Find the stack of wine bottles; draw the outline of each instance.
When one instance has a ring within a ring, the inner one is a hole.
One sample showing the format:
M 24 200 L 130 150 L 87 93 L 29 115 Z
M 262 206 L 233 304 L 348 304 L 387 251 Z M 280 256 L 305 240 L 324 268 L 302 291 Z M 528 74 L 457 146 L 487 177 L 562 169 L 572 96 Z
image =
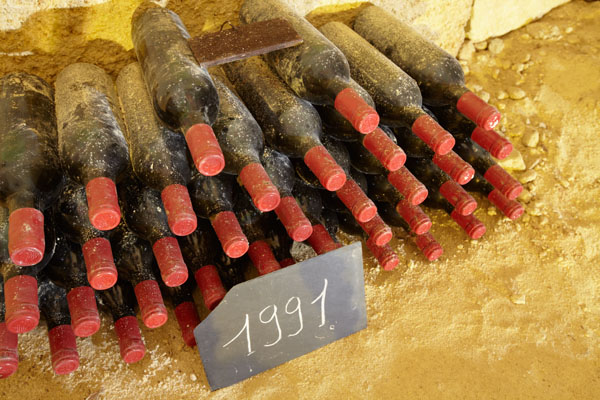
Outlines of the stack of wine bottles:
M 339 248 L 337 230 L 362 238 L 383 269 L 392 270 L 400 260 L 389 243 L 395 233 L 410 237 L 429 261 L 440 257 L 443 249 L 429 232 L 432 222 L 420 205 L 442 209 L 474 240 L 484 235 L 485 226 L 472 214 L 478 205 L 468 191 L 482 193 L 510 219 L 518 218 L 524 210 L 516 200 L 522 187 L 492 159 L 505 157 L 512 151 L 511 143 L 493 131 L 500 114 L 467 89 L 458 61 L 376 6 L 367 7 L 358 15 L 353 28 L 333 21 L 317 29 L 277 0 L 246 0 L 241 10 L 241 21 L 248 23 L 285 17 L 305 40 L 300 45 L 232 63 L 209 71 L 197 63 L 188 45 L 189 36 L 179 17 L 170 10 L 146 3 L 136 10 L 132 22 L 132 37 L 138 61 L 122 69 L 115 83 L 100 67 L 84 63 L 70 65 L 58 74 L 54 88 L 38 77 L 18 72 L 0 78 L 0 377 L 10 376 L 18 367 L 17 335 L 35 329 L 42 315 L 46 322 L 53 368 L 56 374 L 69 374 L 79 366 L 76 337 L 89 337 L 100 329 L 100 309 L 112 317 L 123 360 L 131 364 L 143 358 L 146 350 L 135 312 L 147 328 L 159 328 L 169 318 L 165 301 L 171 304 L 186 344 L 194 346 L 193 329 L 200 321 L 192 293 L 196 282 L 207 310 L 216 307 L 228 289 L 252 275 L 264 275 L 294 263 L 290 250 L 294 242 L 306 242 L 318 255 Z

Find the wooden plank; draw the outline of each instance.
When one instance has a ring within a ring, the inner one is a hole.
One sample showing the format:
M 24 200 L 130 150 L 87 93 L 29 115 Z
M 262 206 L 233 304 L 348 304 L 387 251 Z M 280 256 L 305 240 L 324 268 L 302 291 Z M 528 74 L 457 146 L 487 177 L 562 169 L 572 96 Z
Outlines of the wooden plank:
M 288 22 L 284 19 L 273 19 L 254 23 L 236 26 L 230 29 L 191 38 L 189 44 L 198 62 L 206 67 L 222 64 L 301 44 L 303 40 Z

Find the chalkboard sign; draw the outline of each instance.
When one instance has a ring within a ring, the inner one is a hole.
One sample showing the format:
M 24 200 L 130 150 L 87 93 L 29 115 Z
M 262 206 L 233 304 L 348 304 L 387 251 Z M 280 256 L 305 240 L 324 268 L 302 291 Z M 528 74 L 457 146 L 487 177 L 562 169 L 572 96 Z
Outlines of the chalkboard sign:
M 237 285 L 231 289 L 219 305 L 194 331 L 196 340 L 210 387 L 214 390 L 228 386 L 319 348 L 367 327 L 361 243 L 355 243 L 336 250 Z

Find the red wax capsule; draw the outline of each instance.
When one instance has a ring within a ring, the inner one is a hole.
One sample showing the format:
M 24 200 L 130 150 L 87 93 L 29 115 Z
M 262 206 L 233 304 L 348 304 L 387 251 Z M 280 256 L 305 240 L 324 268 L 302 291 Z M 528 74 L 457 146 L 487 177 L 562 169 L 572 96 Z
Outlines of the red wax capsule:
M 260 275 L 265 275 L 269 273 L 277 270 L 281 268 L 272 251 L 269 245 L 265 241 L 259 240 L 252 243 L 249 249 L 248 254 L 253 263 L 258 271 Z
M 425 234 L 417 236 L 416 241 L 417 246 L 429 261 L 433 261 L 439 258 L 443 253 L 443 249 L 441 246 L 430 233 L 425 233 Z
M 116 283 L 118 274 L 115 265 L 110 242 L 104 238 L 94 238 L 87 241 L 82 247 L 83 254 L 87 271 L 88 281 L 93 288 L 99 290 L 104 290 L 110 288 Z
M 39 210 L 32 208 L 21 208 L 12 212 L 9 217 L 8 248 L 9 253 L 12 260 L 16 265 L 23 266 L 30 266 L 39 263 L 43 258 L 45 246 L 44 225 L 44 216 Z
M 79 367 L 79 354 L 77 350 L 76 339 L 71 325 L 59 325 L 48 331 L 48 336 L 50 344 L 50 349 L 52 360 L 53 371 L 58 375 L 64 375 L 69 374 L 74 371 Z
M 175 235 L 182 236 L 186 236 L 195 230 L 197 225 L 197 219 L 193 209 L 188 190 L 185 186 L 177 184 L 173 184 L 164 188 L 161 193 L 161 197 L 164 207 L 170 229 Z
M 146 350 L 145 344 L 142 339 L 141 332 L 136 317 L 132 316 L 126 316 L 117 320 L 114 324 L 115 331 L 117 335 L 119 343 L 121 358 L 127 363 L 134 363 L 139 361 L 144 357 Z
M 190 301 L 186 302 L 183 302 L 175 307 L 174 312 L 179 325 L 182 332 L 182 336 L 186 345 L 192 347 L 196 345 L 196 343 L 193 331 L 197 325 L 201 322 L 194 303 Z
M 148 279 L 137 284 L 134 288 L 135 293 L 140 309 L 141 316 L 144 323 L 148 328 L 156 328 L 165 324 L 168 318 L 167 312 L 158 283 L 154 280 Z
M 205 265 L 197 270 L 195 273 L 195 278 L 203 298 L 205 305 L 209 310 L 213 310 L 221 301 L 226 296 L 226 289 L 224 288 L 219 275 L 217 269 L 214 265 Z
M 97 307 L 94 291 L 90 286 L 80 286 L 69 291 L 67 295 L 67 300 L 71 317 L 71 325 L 76 336 L 83 337 L 91 336 L 98 331 L 101 323 Z
M 313 233 L 307 240 L 310 245 L 318 255 L 320 255 L 339 248 L 343 246 L 333 240 L 329 233 L 323 225 L 318 224 L 313 226 Z
M 178 286 L 184 283 L 188 277 L 188 270 L 183 258 L 179 245 L 176 239 L 172 237 L 165 237 L 155 242 L 152 248 L 163 280 L 167 286 Z

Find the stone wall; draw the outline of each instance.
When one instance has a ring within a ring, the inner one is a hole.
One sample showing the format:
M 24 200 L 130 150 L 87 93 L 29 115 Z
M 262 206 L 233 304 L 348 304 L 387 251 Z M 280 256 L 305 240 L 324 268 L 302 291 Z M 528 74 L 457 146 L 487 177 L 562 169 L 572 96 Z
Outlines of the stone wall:
M 453 54 L 457 54 L 466 36 L 475 41 L 481 41 L 493 36 L 498 36 L 517 28 L 569 0 L 406 0 L 371 0 L 375 4 L 380 5 L 414 26 L 422 33 Z M 60 21 L 60 15 L 72 15 L 69 11 L 60 12 L 61 9 L 74 8 L 86 15 L 79 27 L 73 27 L 93 40 L 98 38 L 110 40 L 124 46 L 126 51 L 132 47 L 127 34 L 130 14 L 141 0 L 39 0 L 35 1 L 5 0 L 0 5 L 0 31 L 19 31 L 26 27 L 30 30 L 24 33 L 25 41 L 15 34 L 11 37 L 19 43 L 0 43 L 0 53 L 18 54 L 36 51 L 38 47 L 50 44 L 54 40 L 50 36 L 65 25 Z M 177 10 L 190 19 L 185 23 L 206 30 L 212 30 L 228 19 L 235 19 L 241 0 L 224 0 L 220 1 L 202 0 L 160 0 L 161 4 Z M 337 11 L 356 8 L 360 3 L 352 0 L 306 0 L 293 3 L 299 13 L 307 14 L 315 9 Z M 195 18 L 201 20 L 202 24 L 194 23 Z M 86 12 L 82 7 L 90 7 Z M 38 22 L 32 24 L 30 18 Z

